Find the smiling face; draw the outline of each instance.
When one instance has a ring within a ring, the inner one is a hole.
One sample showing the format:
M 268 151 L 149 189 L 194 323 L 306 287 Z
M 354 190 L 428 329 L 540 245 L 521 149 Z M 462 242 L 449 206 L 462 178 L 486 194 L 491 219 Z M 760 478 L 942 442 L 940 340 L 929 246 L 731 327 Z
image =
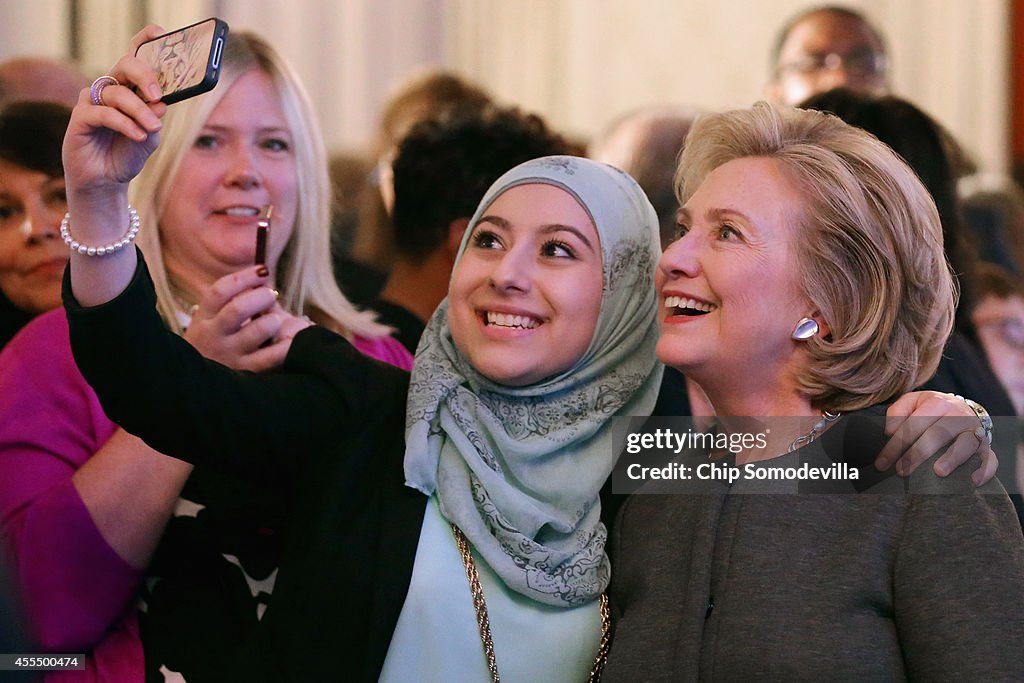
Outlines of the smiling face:
M 585 353 L 594 335 L 602 301 L 602 254 L 598 234 L 588 213 L 569 193 L 551 184 L 526 184 L 513 187 L 496 198 L 473 227 L 469 240 L 454 270 L 449 293 L 449 324 L 455 345 L 478 371 L 492 381 L 513 386 L 524 386 L 557 375 L 572 367 Z
M 66 210 L 65 183 L 63 177 L 55 177 L 0 160 L 0 289 L 15 306 L 31 314 L 37 314 L 58 307 L 60 303 L 61 276 L 68 259 L 68 250 L 58 235 L 60 223 Z
M 167 192 L 168 200 L 160 220 L 161 243 L 167 269 L 179 283 L 193 289 L 200 289 L 222 276 L 253 263 L 258 211 L 263 204 L 274 204 L 273 223 L 267 253 L 267 265 L 273 270 L 292 233 L 297 208 L 297 176 L 292 137 L 271 79 L 264 72 L 254 69 L 238 78 L 213 110 L 185 155 Z
M 775 390 L 772 395 L 786 395 L 795 386 L 792 379 L 802 360 L 799 345 L 790 338 L 798 321 L 814 311 L 801 289 L 794 245 L 800 237 L 797 208 L 803 203 L 799 193 L 777 162 L 763 158 L 741 158 L 729 162 L 712 171 L 680 211 L 680 236 L 663 254 L 656 275 L 656 286 L 661 298 L 661 336 L 657 348 L 658 357 L 666 364 L 681 370 L 703 387 L 720 410 L 723 389 L 730 393 Z

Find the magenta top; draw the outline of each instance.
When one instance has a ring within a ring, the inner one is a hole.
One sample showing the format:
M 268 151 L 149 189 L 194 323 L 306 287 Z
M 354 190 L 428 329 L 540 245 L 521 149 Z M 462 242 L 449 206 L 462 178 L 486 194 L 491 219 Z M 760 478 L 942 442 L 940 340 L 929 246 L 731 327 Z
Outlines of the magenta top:
M 32 636 L 45 651 L 56 653 L 88 653 L 85 672 L 51 672 L 46 681 L 137 681 L 143 678 L 144 664 L 135 611 L 137 589 L 145 573 L 131 567 L 105 542 L 71 481 L 72 474 L 108 440 L 117 427 L 105 415 L 97 398 L 77 369 L 71 354 L 66 316 L 61 308 L 38 317 L 23 329 L 0 353 L 0 531 L 30 624 Z M 364 354 L 407 370 L 412 367 L 412 355 L 391 337 L 372 340 L 357 338 L 352 344 Z
M 360 337 L 355 337 L 352 341 L 352 345 L 364 355 L 381 361 L 407 371 L 412 369 L 414 357 L 395 337 L 388 336 L 370 340 Z

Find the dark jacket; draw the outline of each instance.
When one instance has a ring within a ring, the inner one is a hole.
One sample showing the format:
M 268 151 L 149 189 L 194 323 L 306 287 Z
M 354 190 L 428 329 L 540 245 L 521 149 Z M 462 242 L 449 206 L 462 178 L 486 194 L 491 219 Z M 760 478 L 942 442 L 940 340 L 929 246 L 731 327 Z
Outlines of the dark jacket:
M 235 371 L 205 359 L 185 341 L 167 330 L 157 312 L 151 280 L 140 255 L 140 265 L 129 288 L 111 303 L 86 310 L 76 305 L 65 281 L 65 297 L 75 358 L 110 417 L 163 453 L 248 477 L 294 500 L 280 573 L 257 642 L 209 644 L 238 653 L 229 659 L 237 666 L 220 680 L 312 681 L 317 680 L 377 680 L 407 592 L 427 497 L 403 485 L 404 430 L 407 373 L 364 357 L 342 338 L 323 329 L 309 328 L 296 336 L 282 371 L 260 375 Z

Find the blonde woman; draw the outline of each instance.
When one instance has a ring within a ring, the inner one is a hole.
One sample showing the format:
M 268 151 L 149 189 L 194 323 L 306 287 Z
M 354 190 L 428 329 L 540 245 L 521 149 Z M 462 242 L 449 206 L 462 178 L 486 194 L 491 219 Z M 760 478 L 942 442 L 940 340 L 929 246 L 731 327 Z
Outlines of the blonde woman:
M 92 652 L 83 679 L 138 680 L 172 670 L 193 681 L 231 652 L 229 647 L 257 624 L 272 592 L 292 491 L 262 491 L 158 454 L 111 423 L 72 360 L 65 316 L 59 312 L 41 317 L 14 339 L 0 359 L 0 520 L 36 640 L 49 652 Z M 151 262 L 162 318 L 207 356 L 239 369 L 264 370 L 280 364 L 291 333 L 307 325 L 304 315 L 347 337 L 363 353 L 408 369 L 411 357 L 369 313 L 356 311 L 333 283 L 329 261 L 327 170 L 319 129 L 301 85 L 284 61 L 263 40 L 244 32 L 230 37 L 220 82 L 213 92 L 173 106 L 163 121 L 163 143 L 130 189 L 142 223 L 138 239 Z M 279 292 L 232 288 L 228 275 L 253 264 L 257 214 L 268 203 L 274 207 L 266 261 L 269 278 Z M 202 430 L 204 425 L 179 425 L 182 430 Z M 135 605 L 145 577 L 141 610 Z M 140 36 L 156 36 L 160 30 L 152 27 Z
M 878 139 L 829 115 L 759 103 L 751 108 L 698 118 L 681 157 L 676 186 L 681 200 L 678 237 L 661 256 L 655 280 L 662 305 L 658 358 L 699 384 L 715 408 L 719 432 L 733 438 L 767 416 L 766 442 L 722 459 L 736 474 L 729 482 L 713 481 L 697 495 L 633 496 L 621 507 L 614 539 L 611 597 L 619 615 L 606 681 L 708 680 L 1024 680 L 1024 542 L 1010 502 L 997 480 L 974 489 L 964 468 L 944 479 L 922 466 L 908 480 L 878 477 L 869 463 L 876 449 L 870 437 L 886 402 L 927 380 L 935 371 L 952 328 L 956 297 L 934 201 L 910 167 Z M 865 473 L 823 490 L 812 481 L 777 477 L 788 468 L 834 465 Z M 984 441 L 986 428 L 969 419 L 950 431 L 966 444 Z M 699 452 L 682 459 L 688 466 L 706 464 L 715 453 Z

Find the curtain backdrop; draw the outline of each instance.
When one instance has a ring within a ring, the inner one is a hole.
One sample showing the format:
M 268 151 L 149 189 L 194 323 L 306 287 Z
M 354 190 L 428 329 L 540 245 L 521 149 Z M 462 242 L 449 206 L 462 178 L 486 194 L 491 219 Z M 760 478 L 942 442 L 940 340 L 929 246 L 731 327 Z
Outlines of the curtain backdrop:
M 710 108 L 747 105 L 760 97 L 768 72 L 767 58 L 776 29 L 793 13 L 816 2 L 797 0 L 33 0 L 0 0 L 0 58 L 26 53 L 70 57 L 72 8 L 76 6 L 81 64 L 93 75 L 103 72 L 143 21 L 156 21 L 170 29 L 217 14 L 236 30 L 251 28 L 268 36 L 299 70 L 320 114 L 331 149 L 358 149 L 369 142 L 378 109 L 396 82 L 421 65 L 447 66 L 476 79 L 502 99 L 542 113 L 555 125 L 581 137 L 591 135 L 619 112 L 647 103 L 674 102 Z M 884 30 L 890 45 L 896 92 L 923 107 L 951 129 L 987 171 L 1002 171 L 1008 165 L 1008 0 L 863 0 L 844 3 L 862 9 Z

